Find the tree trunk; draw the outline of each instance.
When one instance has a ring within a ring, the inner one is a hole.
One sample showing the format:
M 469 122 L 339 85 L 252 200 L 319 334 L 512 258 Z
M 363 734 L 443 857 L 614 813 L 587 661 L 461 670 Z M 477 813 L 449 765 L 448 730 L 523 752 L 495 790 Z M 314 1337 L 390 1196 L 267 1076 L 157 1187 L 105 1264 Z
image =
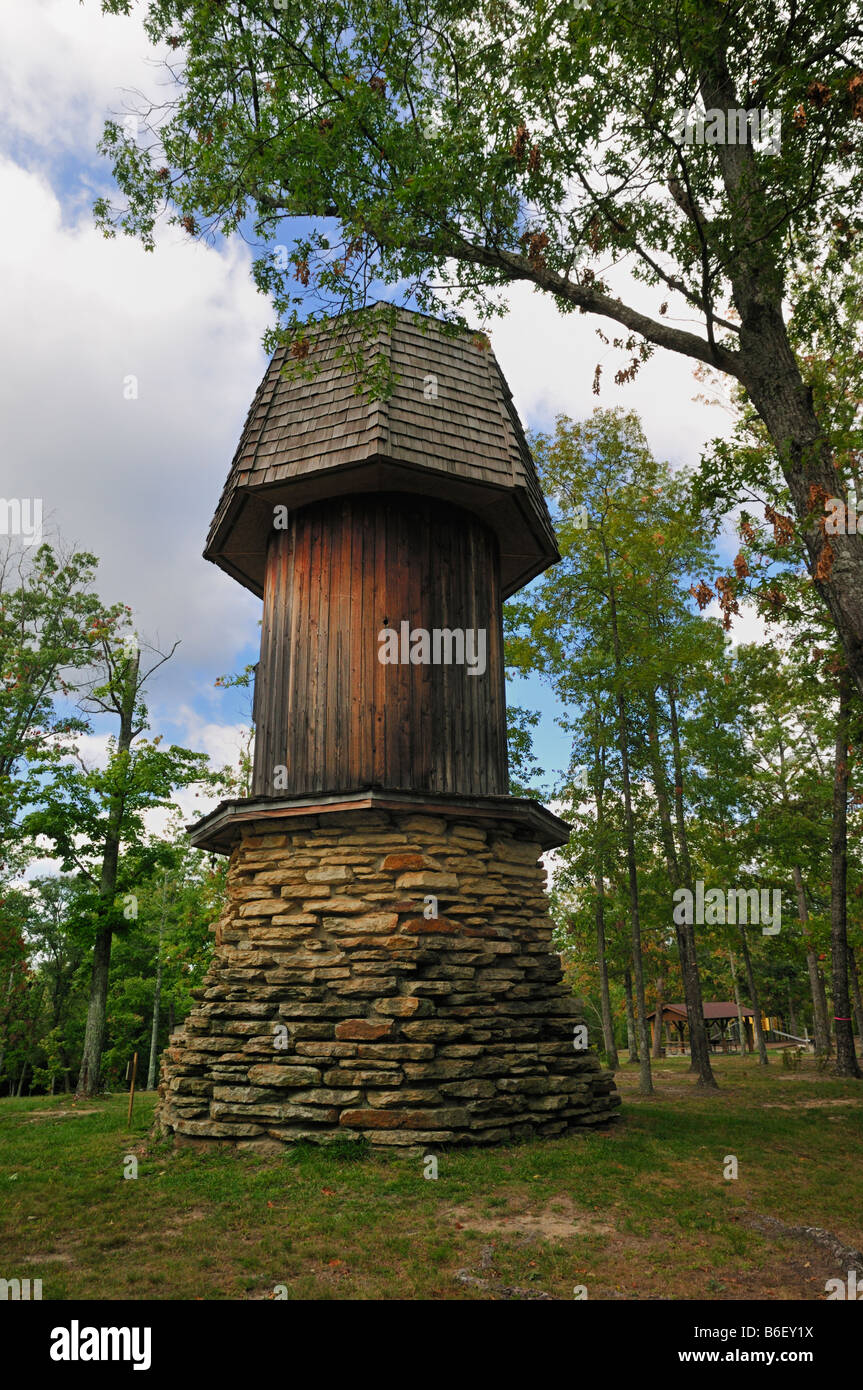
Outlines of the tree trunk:
M 863 997 L 861 997 L 861 989 L 854 950 L 848 946 L 849 976 L 857 1029 L 858 1038 L 861 1042 L 863 1048 Z
M 635 834 L 630 777 L 628 740 L 621 654 L 617 620 L 616 596 L 611 574 L 608 550 L 603 538 L 606 572 L 609 583 L 609 609 L 613 642 L 619 744 L 623 789 L 629 892 L 633 969 L 637 1015 L 640 1072 L 639 1091 L 643 1096 L 653 1094 L 641 942 Z
M 639 1062 L 637 1033 L 636 1031 L 631 972 L 628 967 L 624 973 L 625 1005 L 628 1053 L 629 1057 L 629 1062 L 637 1064 Z
M 739 991 L 735 961 L 733 953 L 729 948 L 728 954 L 735 1002 L 737 1010 L 740 1052 L 742 1058 L 746 1054 L 747 1036 Z
M 660 755 L 655 695 L 651 692 L 648 704 L 648 726 L 655 787 L 667 867 L 673 890 L 683 885 L 693 891 L 683 800 L 682 765 L 676 705 L 673 687 L 670 682 L 666 691 L 669 703 L 675 785 L 674 789 L 675 813 L 680 843 L 680 860 L 677 856 L 667 796 L 665 769 Z M 712 1071 L 693 927 L 691 923 L 675 924 L 690 1036 L 690 1072 L 698 1074 L 700 1086 L 719 1089 Z
M 739 932 L 747 979 L 749 996 L 754 1015 L 753 1021 L 760 1065 L 767 1066 L 769 1062 L 762 1024 L 761 1008 L 754 976 L 748 944 L 742 925 Z
M 822 498 L 836 495 L 837 481 L 830 442 L 816 414 L 811 387 L 805 383 L 783 319 L 783 274 L 773 258 L 765 254 L 761 237 L 753 234 L 736 256 L 731 272 L 734 304 L 740 316 L 739 376 L 774 445 L 799 523 L 799 530 L 815 588 L 829 609 L 857 689 L 863 696 L 863 537 L 856 534 L 826 536 L 821 529 L 824 509 L 813 502 L 813 487 Z M 749 227 L 749 202 L 758 179 L 754 152 L 747 143 L 730 143 L 713 147 L 734 219 L 745 235 Z M 734 110 L 740 106 L 743 94 L 736 91 L 723 41 L 705 46 L 698 86 L 706 109 Z M 830 563 L 817 563 L 827 551 Z
M 793 874 L 797 897 L 798 913 L 801 921 L 806 951 L 807 968 L 813 1004 L 813 1030 L 816 1055 L 828 1055 L 831 1049 L 825 988 L 816 952 L 809 937 L 808 928 L 809 915 L 801 869 L 798 865 L 794 865 Z
M 133 726 L 138 676 L 139 658 L 136 654 L 126 662 L 120 708 L 120 727 L 116 756 L 121 773 L 121 786 L 111 796 L 107 830 L 104 844 L 99 893 L 99 907 L 103 922 L 96 934 L 85 1037 L 76 1094 L 82 1097 L 92 1097 L 99 1091 L 113 927 L 110 918 L 116 888 L 125 806 L 124 782 L 128 766 L 128 756 L 133 738 Z
M 604 852 L 604 770 L 603 761 L 597 748 L 596 768 L 597 784 L 595 790 L 596 820 L 596 849 L 594 874 L 595 894 L 595 912 L 597 943 L 597 956 L 600 978 L 601 1000 L 601 1011 L 605 1053 L 608 1067 L 616 1071 L 619 1067 L 611 1008 L 605 937 Z
M 856 1057 L 851 1016 L 848 979 L 847 930 L 847 830 L 849 709 L 852 689 L 850 672 L 844 667 L 839 675 L 839 707 L 836 727 L 831 845 L 831 939 L 832 987 L 836 1052 L 836 1073 L 843 1077 L 860 1078 L 861 1074 Z
M 652 1055 L 656 1060 L 663 1056 L 662 1038 L 662 1012 L 664 1004 L 664 978 L 661 974 L 656 980 L 656 1010 L 653 1036 Z
M 80 1097 L 91 1097 L 98 1094 L 103 1046 L 112 936 L 112 929 L 108 927 L 100 930 L 96 938 L 91 975 L 86 1031 L 76 1093 Z

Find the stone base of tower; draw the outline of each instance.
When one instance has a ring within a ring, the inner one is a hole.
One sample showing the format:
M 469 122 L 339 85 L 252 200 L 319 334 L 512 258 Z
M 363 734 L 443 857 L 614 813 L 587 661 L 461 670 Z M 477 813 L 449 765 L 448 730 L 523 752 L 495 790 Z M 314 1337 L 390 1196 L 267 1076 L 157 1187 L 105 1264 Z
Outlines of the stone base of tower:
M 552 951 L 541 848 L 514 802 L 511 817 L 356 809 L 245 820 L 236 830 L 228 877 L 228 904 L 215 928 L 216 952 L 193 1009 L 163 1055 L 155 1128 L 181 1142 L 221 1141 L 267 1151 L 302 1140 L 320 1142 L 363 1137 L 375 1145 L 414 1149 L 435 1145 L 490 1144 L 564 1133 L 610 1120 L 620 1102 L 612 1078 L 592 1051 L 575 1051 L 578 1005 L 563 984 L 559 957 Z

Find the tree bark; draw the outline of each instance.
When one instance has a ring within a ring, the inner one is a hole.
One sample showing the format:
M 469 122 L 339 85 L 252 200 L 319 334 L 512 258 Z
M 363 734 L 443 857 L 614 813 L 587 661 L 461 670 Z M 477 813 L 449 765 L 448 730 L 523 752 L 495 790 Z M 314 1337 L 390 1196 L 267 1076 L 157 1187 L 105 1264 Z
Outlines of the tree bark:
M 604 853 L 604 769 L 598 756 L 595 764 L 599 783 L 595 789 L 596 821 L 596 851 L 594 881 L 595 885 L 595 911 L 598 967 L 600 975 L 601 1009 L 605 1053 L 608 1067 L 616 1071 L 619 1067 L 611 1008 L 605 937 Z
M 861 1073 L 857 1061 L 853 1036 L 848 979 L 847 914 L 847 807 L 849 778 L 848 761 L 848 743 L 852 677 L 846 667 L 839 674 L 839 703 L 835 742 L 832 827 L 831 840 L 831 942 L 832 986 L 837 1075 L 860 1079 Z
M 625 1006 L 629 1063 L 639 1064 L 638 1042 L 633 1001 L 632 976 L 629 967 L 624 973 Z
M 674 889 L 685 885 L 692 893 L 693 887 L 683 800 L 682 765 L 676 703 L 673 685 L 669 682 L 665 692 L 668 696 L 673 757 L 675 817 L 680 845 L 680 859 L 677 855 L 668 801 L 666 777 L 659 746 L 655 693 L 650 692 L 648 707 L 648 730 L 662 838 L 668 873 Z M 700 1086 L 718 1089 L 718 1084 L 712 1071 L 693 927 L 691 923 L 675 924 L 690 1036 L 690 1072 L 698 1074 Z
M 612 580 L 608 550 L 603 537 L 606 573 L 609 581 L 609 606 L 613 643 L 619 745 L 623 788 L 632 946 L 632 960 L 639 1045 L 639 1094 L 648 1095 L 653 1093 L 642 956 L 634 821 L 632 804 L 628 740 L 626 721 L 626 700 L 623 692 L 621 651 L 618 628 L 615 587 Z
M 662 1014 L 664 1003 L 664 976 L 658 975 L 656 981 L 656 1009 L 652 1047 L 652 1055 L 655 1060 L 663 1056 L 662 1035 Z
M 744 1056 L 747 1049 L 748 1037 L 745 1025 L 738 984 L 735 960 L 733 953 L 729 948 L 728 954 L 735 1002 L 737 1010 L 739 1035 L 740 1055 Z
M 798 865 L 793 865 L 793 874 L 797 897 L 798 913 L 801 921 L 806 951 L 807 968 L 813 1005 L 813 1030 L 816 1055 L 829 1055 L 831 1048 L 825 987 L 816 952 L 811 942 L 808 931 L 809 915 L 801 869 Z
M 100 1082 L 113 928 L 110 917 L 116 889 L 125 805 L 125 795 L 122 785 L 111 797 L 99 888 L 99 907 L 103 922 L 96 934 L 84 1044 L 76 1094 L 82 1097 L 92 1097 L 98 1093 Z M 117 745 L 117 758 L 127 758 L 132 742 L 139 659 L 137 654 L 126 663 L 120 710 L 120 730 Z
M 849 975 L 858 1037 L 863 1048 L 863 1000 L 854 949 L 848 946 Z
M 830 442 L 816 414 L 811 390 L 805 383 L 783 319 L 783 270 L 766 253 L 750 219 L 759 184 L 755 156 L 750 145 L 743 143 L 715 146 L 716 156 L 734 220 L 749 240 L 739 249 L 730 272 L 735 307 L 741 318 L 737 374 L 773 441 L 800 525 L 799 529 L 814 585 L 830 611 L 856 687 L 863 696 L 863 537 L 854 534 L 826 537 L 820 527 L 823 510 L 811 502 L 813 485 L 825 499 L 836 494 L 837 482 Z M 706 108 L 736 109 L 741 105 L 721 42 L 705 50 L 699 86 Z M 819 558 L 828 552 L 829 563 L 819 565 Z
M 739 933 L 746 974 L 749 994 L 754 1016 L 753 1021 L 760 1065 L 767 1066 L 769 1061 L 762 1023 L 761 1008 L 754 976 L 748 944 L 744 929 L 741 925 Z

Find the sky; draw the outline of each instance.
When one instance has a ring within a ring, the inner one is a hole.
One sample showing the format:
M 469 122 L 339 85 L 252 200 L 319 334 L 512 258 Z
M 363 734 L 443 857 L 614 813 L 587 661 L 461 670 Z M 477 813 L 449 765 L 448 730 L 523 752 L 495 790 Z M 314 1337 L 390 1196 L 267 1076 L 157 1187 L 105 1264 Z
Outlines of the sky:
M 248 717 L 245 694 L 215 688 L 216 678 L 257 660 L 261 602 L 201 556 L 204 542 L 250 403 L 267 364 L 260 340 L 273 315 L 250 277 L 251 249 L 241 240 L 208 247 L 174 228 L 161 227 L 153 254 L 129 238 L 105 239 L 93 224 L 92 201 L 114 193 L 109 164 L 96 151 L 103 121 L 127 114 L 137 92 L 156 97 L 167 79 L 137 17 L 103 17 L 98 0 L 0 0 L 0 280 L 4 331 L 0 377 L 0 497 L 42 498 L 46 528 L 99 557 L 98 586 L 103 601 L 128 603 L 140 639 L 164 650 L 179 641 L 177 654 L 153 679 L 148 700 L 153 732 L 208 753 L 220 764 L 234 761 Z M 493 324 L 492 345 L 527 429 L 548 429 L 560 412 L 575 418 L 618 404 L 640 413 L 652 452 L 677 467 L 696 464 L 703 445 L 730 425 L 723 411 L 698 402 L 692 362 L 657 352 L 630 386 L 614 386 L 617 357 L 595 337 L 599 321 L 583 315 L 560 316 L 552 301 L 522 284 L 507 293 L 508 317 Z M 551 771 L 567 763 L 567 740 L 554 724 L 554 697 L 536 680 L 511 683 L 508 699 L 544 713 L 536 744 L 540 764 Z M 750 612 L 734 632 L 738 641 L 758 636 L 759 624 Z M 595 364 L 608 363 L 599 398 L 591 393 Z M 195 819 L 203 803 L 180 799 L 183 810 Z M 91 749 L 104 748 L 105 731 L 97 728 Z

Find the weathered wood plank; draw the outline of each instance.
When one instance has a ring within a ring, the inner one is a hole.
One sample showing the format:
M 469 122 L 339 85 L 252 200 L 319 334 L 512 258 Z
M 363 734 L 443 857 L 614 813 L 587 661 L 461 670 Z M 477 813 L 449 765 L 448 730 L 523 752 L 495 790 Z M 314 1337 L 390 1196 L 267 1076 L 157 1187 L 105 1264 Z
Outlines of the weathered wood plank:
M 257 696 L 258 719 L 253 790 L 255 795 L 329 793 L 374 787 L 465 794 L 505 794 L 507 789 L 504 686 L 498 549 L 495 535 L 474 516 L 420 495 L 375 494 L 315 503 L 291 513 L 287 531 L 274 531 L 268 550 Z M 484 674 L 471 676 L 465 664 L 381 664 L 377 634 L 385 624 L 399 633 L 402 620 L 412 629 L 486 629 L 487 665 Z M 287 787 L 274 788 L 272 770 L 278 763 L 287 766 Z

